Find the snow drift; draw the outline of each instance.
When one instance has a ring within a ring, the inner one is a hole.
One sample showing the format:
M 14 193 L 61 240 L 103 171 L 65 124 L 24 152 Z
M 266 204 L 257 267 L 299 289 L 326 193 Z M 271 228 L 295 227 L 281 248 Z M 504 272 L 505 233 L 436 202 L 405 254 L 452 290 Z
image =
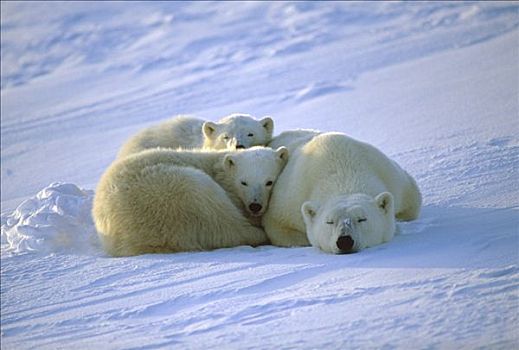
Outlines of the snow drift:
M 53 183 L 40 191 L 36 196 L 21 203 L 11 215 L 2 215 L 1 233 L 2 241 L 2 251 L 16 253 L 39 252 L 45 253 L 60 252 L 83 252 L 96 245 L 97 240 L 91 214 L 93 195 L 93 190 L 82 190 L 73 184 Z

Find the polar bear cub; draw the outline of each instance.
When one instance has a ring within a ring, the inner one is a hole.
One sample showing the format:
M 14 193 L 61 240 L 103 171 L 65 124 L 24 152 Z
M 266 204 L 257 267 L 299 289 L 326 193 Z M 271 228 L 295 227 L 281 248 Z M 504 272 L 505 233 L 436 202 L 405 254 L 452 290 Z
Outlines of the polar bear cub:
M 268 243 L 268 238 L 262 229 L 251 224 L 246 216 L 251 216 L 251 221 L 258 220 L 267 207 L 271 191 L 278 175 L 287 161 L 288 153 L 284 147 L 274 150 L 262 147 L 255 147 L 250 149 L 238 151 L 219 151 L 154 149 L 141 152 L 114 162 L 103 175 L 97 187 L 93 205 L 93 216 L 97 231 L 105 250 L 113 256 L 128 256 L 149 253 L 158 253 L 205 250 L 242 245 L 258 245 Z
M 207 121 L 189 116 L 179 116 L 143 130 L 132 137 L 124 144 L 118 154 L 118 159 L 147 149 L 160 147 L 175 149 L 179 148 L 188 149 L 203 148 L 208 149 L 233 149 L 248 148 L 254 146 L 264 146 L 271 140 L 274 126 L 273 120 L 269 117 L 265 117 L 259 120 L 254 119 L 250 114 L 231 114 L 216 122 Z
M 340 133 L 325 133 L 319 134 L 313 131 L 297 131 L 276 137 L 270 144 L 273 148 L 283 144 L 290 150 L 290 159 L 278 180 L 272 195 L 268 210 L 263 217 L 263 224 L 266 232 L 273 244 L 283 246 L 306 245 L 311 244 L 329 253 L 342 253 L 353 252 L 391 240 L 395 231 L 395 219 L 412 220 L 418 217 L 422 201 L 420 192 L 414 179 L 394 162 L 373 146 L 360 142 Z

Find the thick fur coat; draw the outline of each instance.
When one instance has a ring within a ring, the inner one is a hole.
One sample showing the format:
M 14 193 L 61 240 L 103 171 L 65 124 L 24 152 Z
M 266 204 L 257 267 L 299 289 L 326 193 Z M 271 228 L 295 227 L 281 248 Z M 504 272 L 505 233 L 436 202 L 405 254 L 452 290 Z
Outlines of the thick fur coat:
M 270 142 L 271 147 L 287 146 L 291 158 L 279 178 L 272 195 L 268 210 L 263 217 L 263 225 L 272 243 L 280 246 L 317 245 L 322 249 L 333 253 L 355 251 L 390 240 L 393 236 L 395 229 L 394 220 L 412 220 L 418 217 L 421 206 L 421 195 L 415 180 L 397 164 L 371 145 L 358 141 L 339 133 L 322 133 L 301 130 L 283 133 Z M 350 232 L 351 243 L 338 242 L 340 236 L 346 235 L 346 231 Z M 327 244 L 322 244 L 320 235 L 326 235 Z M 365 217 L 352 217 L 361 214 Z M 361 219 L 359 224 L 352 222 Z
M 93 218 L 101 241 L 106 251 L 113 256 L 127 256 L 139 254 L 205 250 L 242 245 L 259 245 L 269 242 L 265 232 L 251 223 L 256 217 L 260 218 L 267 207 L 271 190 L 279 174 L 286 163 L 288 155 L 286 148 L 275 149 L 255 147 L 240 151 L 176 151 L 165 149 L 147 150 L 114 162 L 102 176 L 97 188 L 93 206 Z M 243 201 L 250 199 L 253 205 Z M 265 191 L 258 190 L 259 184 Z

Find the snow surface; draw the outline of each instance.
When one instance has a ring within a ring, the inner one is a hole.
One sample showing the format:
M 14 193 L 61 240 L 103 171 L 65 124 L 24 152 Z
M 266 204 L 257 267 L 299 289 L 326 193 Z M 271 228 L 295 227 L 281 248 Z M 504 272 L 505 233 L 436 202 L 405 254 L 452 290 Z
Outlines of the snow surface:
M 1 261 L 1 349 L 90 349 L 223 348 L 227 349 L 462 348 L 510 349 L 519 347 L 519 6 L 518 2 L 369 2 L 245 2 L 241 3 L 121 2 L 1 2 L 1 170 L 2 238 Z M 202 252 L 111 259 L 100 249 L 89 212 L 96 183 L 124 141 L 135 131 L 176 114 L 187 113 L 213 120 L 234 112 L 274 116 L 277 132 L 299 127 L 341 131 L 378 147 L 408 170 L 418 181 L 424 196 L 424 209 L 418 221 L 399 224 L 400 234 L 390 243 L 349 255 L 328 255 L 313 248 L 243 247 Z

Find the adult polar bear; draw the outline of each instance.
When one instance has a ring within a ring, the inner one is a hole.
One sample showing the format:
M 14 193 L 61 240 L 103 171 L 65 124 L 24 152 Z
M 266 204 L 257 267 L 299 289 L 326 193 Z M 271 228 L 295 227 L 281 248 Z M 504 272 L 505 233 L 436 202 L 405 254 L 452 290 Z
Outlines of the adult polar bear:
M 282 145 L 287 147 L 290 153 L 290 159 L 279 178 L 272 194 L 268 210 L 262 220 L 266 232 L 273 244 L 281 246 L 313 245 L 327 252 L 335 253 L 352 252 L 391 240 L 395 230 L 395 218 L 402 220 L 412 220 L 418 217 L 421 205 L 421 195 L 414 179 L 394 162 L 373 146 L 360 142 L 340 133 L 322 133 L 304 130 L 285 132 L 274 138 L 270 145 L 274 148 Z
M 114 162 L 103 175 L 97 187 L 92 213 L 98 234 L 106 251 L 113 256 L 126 256 L 153 253 L 205 250 L 242 245 L 256 245 L 268 243 L 268 238 L 263 230 L 251 224 L 244 214 L 250 212 L 252 219 L 262 214 L 267 206 L 272 187 L 287 160 L 288 154 L 286 148 L 273 149 L 261 147 L 256 147 L 245 150 L 237 151 L 198 151 L 159 149 L 147 150 Z M 253 202 L 243 209 L 248 201 Z
M 247 148 L 260 145 L 264 146 L 271 140 L 274 126 L 273 120 L 268 116 L 258 120 L 247 114 L 234 113 L 221 119 L 217 123 L 187 116 L 179 116 L 143 130 L 130 138 L 122 147 L 118 154 L 118 159 L 147 149 L 160 147 L 175 149 L 179 148 L 188 149 L 234 149 Z

